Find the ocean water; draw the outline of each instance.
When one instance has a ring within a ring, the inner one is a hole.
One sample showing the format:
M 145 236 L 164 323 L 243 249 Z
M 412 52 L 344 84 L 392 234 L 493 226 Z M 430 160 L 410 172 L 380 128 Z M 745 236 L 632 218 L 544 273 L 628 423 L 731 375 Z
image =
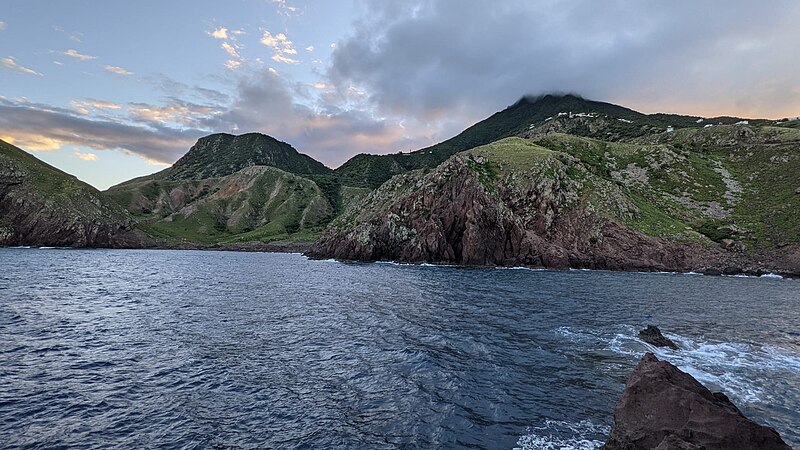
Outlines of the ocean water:
M 0 448 L 416 448 L 593 449 L 601 445 L 610 428 L 613 410 L 627 375 L 646 350 L 677 365 L 714 390 L 723 390 L 750 418 L 776 428 L 791 445 L 800 447 L 800 281 L 774 278 L 707 277 L 698 275 L 489 269 L 312 261 L 295 254 L 218 252 L 0 249 Z M 681 346 L 680 351 L 656 350 L 636 339 L 636 330 L 655 323 Z

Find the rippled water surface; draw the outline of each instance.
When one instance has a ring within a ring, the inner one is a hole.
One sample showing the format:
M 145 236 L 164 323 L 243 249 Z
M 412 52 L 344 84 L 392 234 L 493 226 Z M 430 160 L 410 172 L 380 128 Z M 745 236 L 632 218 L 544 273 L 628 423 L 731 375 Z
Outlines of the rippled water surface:
M 714 389 L 725 391 L 747 416 L 776 428 L 794 447 L 800 444 L 800 281 L 788 280 L 575 271 L 566 272 L 338 263 L 306 260 L 301 255 L 218 252 L 0 249 L 0 447 L 316 448 L 595 448 L 601 444 L 611 425 L 613 409 L 627 375 L 648 346 L 635 339 L 636 330 L 650 323 L 659 324 L 683 349 L 657 352 Z

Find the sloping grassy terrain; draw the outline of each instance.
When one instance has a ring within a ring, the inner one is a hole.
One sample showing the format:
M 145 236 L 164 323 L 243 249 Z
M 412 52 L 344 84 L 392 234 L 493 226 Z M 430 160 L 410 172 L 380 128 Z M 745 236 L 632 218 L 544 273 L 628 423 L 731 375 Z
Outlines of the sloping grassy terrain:
M 344 185 L 375 188 L 395 174 L 417 169 L 436 167 L 454 154 L 507 137 L 515 136 L 537 127 L 564 122 L 563 118 L 572 118 L 563 129 L 549 130 L 613 141 L 623 140 L 663 131 L 668 127 L 681 128 L 701 128 L 710 123 L 733 124 L 742 119 L 731 117 L 721 117 L 702 120 L 698 117 L 663 114 L 646 115 L 617 105 L 587 100 L 573 95 L 548 95 L 541 97 L 525 97 L 513 105 L 470 127 L 458 135 L 441 143 L 414 152 L 388 155 L 358 155 L 335 170 Z M 760 123 L 765 121 L 750 121 Z
M 173 242 L 190 242 L 207 244 L 257 241 L 264 242 L 283 240 L 312 241 L 331 219 L 334 213 L 333 205 L 317 185 L 309 179 L 268 166 L 252 166 L 227 176 L 197 180 L 141 180 L 110 188 L 108 194 L 140 219 L 140 227 L 153 236 Z
M 133 244 L 136 236 L 126 236 L 134 224 L 126 211 L 93 187 L 62 171 L 43 162 L 26 152 L 0 140 L 0 245 L 87 246 L 111 246 Z

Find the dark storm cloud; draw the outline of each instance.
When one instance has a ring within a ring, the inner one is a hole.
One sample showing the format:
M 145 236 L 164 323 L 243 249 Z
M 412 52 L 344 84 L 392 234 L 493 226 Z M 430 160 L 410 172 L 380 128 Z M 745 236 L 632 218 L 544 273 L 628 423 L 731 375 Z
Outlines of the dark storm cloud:
M 561 0 L 527 1 L 436 0 L 423 3 L 366 1 L 363 17 L 355 22 L 353 34 L 338 44 L 330 71 L 331 80 L 338 85 L 352 84 L 363 87 L 382 112 L 411 115 L 423 120 L 446 120 L 465 115 L 481 118 L 527 94 L 550 92 L 576 92 L 591 98 L 622 101 L 647 110 L 663 108 L 708 112 L 781 116 L 800 109 L 800 53 L 796 48 L 800 35 L 800 3 L 791 0 L 766 2 L 694 1 L 629 1 Z

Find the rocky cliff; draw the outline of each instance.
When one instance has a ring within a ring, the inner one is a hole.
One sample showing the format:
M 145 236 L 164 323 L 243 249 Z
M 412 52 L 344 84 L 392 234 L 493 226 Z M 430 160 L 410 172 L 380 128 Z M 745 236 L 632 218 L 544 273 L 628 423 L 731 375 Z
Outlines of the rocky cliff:
M 695 153 L 694 148 L 660 142 L 614 143 L 560 134 L 548 134 L 531 139 L 509 138 L 456 155 L 433 170 L 420 170 L 394 177 L 334 221 L 310 252 L 311 256 L 358 260 L 388 260 L 475 265 L 523 265 L 559 268 L 574 267 L 620 270 L 689 270 L 744 271 L 775 270 L 794 274 L 800 271 L 790 260 L 798 238 L 796 223 L 790 222 L 782 227 L 764 227 L 765 219 L 754 218 L 753 205 L 741 209 L 742 198 L 752 197 L 763 204 L 767 193 L 754 188 L 758 175 L 742 184 L 728 171 L 741 162 Z M 765 244 L 764 232 L 783 240 L 783 247 Z M 779 154 L 795 150 L 792 143 L 781 149 L 762 149 Z M 786 208 L 771 206 L 773 217 Z M 786 129 L 775 133 L 790 141 Z M 788 158 L 799 159 L 796 151 Z
M 607 441 L 602 450 L 698 449 L 713 450 L 791 450 L 774 429 L 757 424 L 746 418 L 724 394 L 711 392 L 696 380 L 666 361 L 660 361 L 651 353 L 647 353 L 628 378 L 624 392 L 614 412 L 614 425 Z
M 641 218 L 641 210 L 617 185 L 592 173 L 576 157 L 517 138 L 509 138 L 453 157 L 429 173 L 420 171 L 395 177 L 333 223 L 310 252 L 312 256 L 360 260 L 389 260 L 474 265 L 524 265 L 560 268 L 572 267 L 655 270 L 686 270 L 705 266 L 718 259 L 720 252 L 700 239 L 678 243 L 669 242 L 630 228 L 624 223 Z
M 107 199 L 101 192 L 69 175 L 40 161 L 22 150 L 0 140 L 0 246 L 14 246 L 18 245 L 35 246 L 82 247 L 138 247 L 150 245 L 152 241 L 143 233 L 135 229 L 135 223 L 126 211 Z

